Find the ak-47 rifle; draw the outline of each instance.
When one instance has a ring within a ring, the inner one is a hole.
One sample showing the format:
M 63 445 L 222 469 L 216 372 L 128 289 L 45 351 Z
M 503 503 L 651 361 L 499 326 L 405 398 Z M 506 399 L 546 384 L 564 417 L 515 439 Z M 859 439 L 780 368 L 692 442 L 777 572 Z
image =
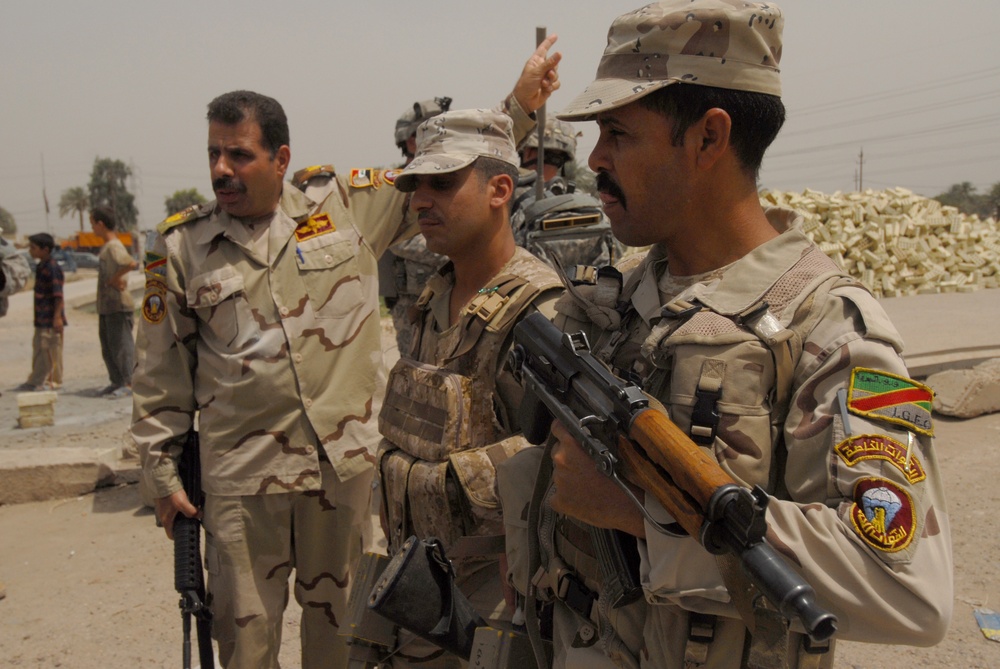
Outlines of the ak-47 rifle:
M 525 438 L 534 445 L 545 442 L 553 418 L 558 419 L 604 472 L 622 488 L 656 529 L 670 533 L 651 517 L 625 483 L 623 476 L 652 493 L 683 529 L 713 554 L 731 553 L 738 558 L 747 577 L 786 619 L 798 618 L 813 641 L 826 641 L 836 632 L 837 618 L 816 603 L 814 589 L 765 542 L 767 494 L 759 487 L 749 490 L 740 486 L 663 413 L 651 408 L 641 389 L 614 376 L 591 353 L 584 333 L 565 334 L 538 312 L 525 317 L 515 328 L 511 364 L 526 386 L 520 419 Z
M 215 666 L 211 642 L 211 613 L 206 604 L 206 595 L 200 550 L 201 524 L 199 519 L 178 514 L 174 521 L 174 576 L 175 588 L 181 597 L 179 604 L 182 615 L 183 641 L 182 652 L 184 669 L 191 669 L 191 616 L 196 618 L 199 658 L 202 669 L 210 669 Z M 198 433 L 191 429 L 178 463 L 178 472 L 190 503 L 198 509 L 204 504 L 201 483 Z

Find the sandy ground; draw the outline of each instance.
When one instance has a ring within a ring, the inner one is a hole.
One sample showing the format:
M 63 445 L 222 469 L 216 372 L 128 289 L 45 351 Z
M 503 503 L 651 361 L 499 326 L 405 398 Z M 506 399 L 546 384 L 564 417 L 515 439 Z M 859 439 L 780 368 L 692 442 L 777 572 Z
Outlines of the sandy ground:
M 93 669 L 112 667 L 181 667 L 180 615 L 173 586 L 172 551 L 162 531 L 155 527 L 151 512 L 140 503 L 136 485 L 120 485 L 76 498 L 0 506 L 0 582 L 5 596 L 0 601 L 0 666 Z M 1000 608 L 1000 534 L 995 512 L 1000 504 L 1000 488 L 995 484 L 1000 467 L 992 457 L 1000 444 L 1000 413 L 965 421 L 938 419 L 937 449 L 948 491 L 955 552 L 955 612 L 947 640 L 932 649 L 840 643 L 836 668 L 901 669 L 920 667 L 983 668 L 1000 667 L 1000 644 L 985 639 L 972 615 L 976 607 Z M 131 401 L 99 399 L 91 394 L 108 383 L 98 344 L 96 315 L 78 309 L 70 312 L 65 348 L 65 387 L 57 401 L 55 427 L 23 430 L 16 428 L 16 394 L 9 390 L 26 378 L 30 368 L 31 296 L 22 293 L 12 299 L 11 311 L 0 323 L 0 449 L 36 449 L 66 445 L 96 447 L 126 444 Z M 292 601 L 286 621 L 281 659 L 285 669 L 299 668 L 297 608 Z M 93 279 L 82 278 L 66 289 L 84 295 L 93 291 Z M 391 327 L 387 326 L 385 342 L 391 346 Z

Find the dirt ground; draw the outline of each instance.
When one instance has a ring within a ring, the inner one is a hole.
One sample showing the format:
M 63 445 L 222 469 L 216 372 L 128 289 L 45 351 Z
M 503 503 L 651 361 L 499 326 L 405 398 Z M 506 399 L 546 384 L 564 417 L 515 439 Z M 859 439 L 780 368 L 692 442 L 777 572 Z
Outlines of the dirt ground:
M 173 586 L 172 550 L 161 529 L 155 527 L 152 513 L 141 504 L 136 485 L 123 484 L 76 498 L 0 506 L 0 653 L 0 666 L 93 669 L 113 667 L 173 668 L 181 665 L 181 619 Z M 964 421 L 938 418 L 936 444 L 947 489 L 956 563 L 954 617 L 946 640 L 932 649 L 840 643 L 835 666 L 839 669 L 983 668 L 1000 667 L 1000 644 L 985 639 L 972 613 L 978 607 L 1000 609 L 1000 538 L 996 510 L 1000 506 L 999 465 L 992 457 L 1000 444 L 1000 413 Z M 107 383 L 97 337 L 97 316 L 82 310 L 70 311 L 65 348 L 65 386 L 56 404 L 56 426 L 24 430 L 16 428 L 16 394 L 9 390 L 23 381 L 29 372 L 31 341 L 31 295 L 19 294 L 13 298 L 10 313 L 0 323 L 0 449 L 37 449 L 69 445 L 83 447 L 126 446 L 130 399 L 108 400 L 91 395 Z M 299 668 L 297 607 L 292 601 L 285 624 L 281 665 L 287 669 Z M 93 291 L 93 279 L 85 277 L 68 288 L 83 294 Z

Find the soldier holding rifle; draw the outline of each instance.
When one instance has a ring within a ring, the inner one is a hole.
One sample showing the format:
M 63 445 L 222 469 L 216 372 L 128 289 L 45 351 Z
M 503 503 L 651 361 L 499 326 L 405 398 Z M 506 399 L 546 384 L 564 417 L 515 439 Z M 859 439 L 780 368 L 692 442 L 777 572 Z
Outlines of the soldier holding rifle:
M 907 377 L 898 334 L 871 293 L 840 270 L 800 232 L 796 212 L 761 208 L 756 181 L 764 153 L 784 122 L 779 73 L 784 16 L 774 3 L 671 0 L 629 12 L 614 21 L 595 81 L 558 116 L 565 121 L 596 120 L 601 135 L 589 161 L 616 238 L 630 246 L 653 245 L 645 259 L 597 274 L 593 286 L 577 286 L 557 304 L 557 323 L 564 332 L 586 331 L 595 355 L 617 374 L 662 402 L 672 421 L 739 485 L 766 490 L 766 540 L 815 590 L 818 603 L 838 617 L 839 638 L 887 644 L 934 645 L 945 635 L 952 611 L 952 571 L 949 520 L 932 442 L 929 388 Z M 650 479 L 628 491 L 643 502 L 647 516 L 594 462 L 562 424 L 553 425 L 552 480 L 537 525 L 520 527 L 523 537 L 538 533 L 537 570 L 530 570 L 508 521 L 508 551 L 515 583 L 553 601 L 555 666 L 730 667 L 832 667 L 832 646 L 811 639 L 796 622 L 789 627 L 725 559 L 716 559 L 659 504 Z M 606 599 L 587 526 L 618 529 L 636 537 L 644 599 L 615 609 Z M 499 467 L 506 519 L 524 518 L 531 493 L 532 448 Z

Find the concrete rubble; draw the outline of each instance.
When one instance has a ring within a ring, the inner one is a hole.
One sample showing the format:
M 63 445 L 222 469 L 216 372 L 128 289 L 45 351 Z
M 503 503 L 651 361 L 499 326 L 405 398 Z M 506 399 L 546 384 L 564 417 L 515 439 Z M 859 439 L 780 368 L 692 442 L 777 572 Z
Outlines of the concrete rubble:
M 962 214 L 958 209 L 918 195 L 905 188 L 898 187 L 879 191 L 870 189 L 860 192 L 826 194 L 808 189 L 801 192 L 762 191 L 761 204 L 792 208 L 804 216 L 803 230 L 838 265 L 860 280 L 878 297 L 961 292 L 1000 287 L 1000 229 L 996 220 Z
M 989 360 L 969 369 L 958 369 L 939 372 L 928 377 L 925 383 L 935 391 L 933 410 L 943 415 L 961 418 L 971 418 L 987 413 L 1000 411 L 1000 359 Z

